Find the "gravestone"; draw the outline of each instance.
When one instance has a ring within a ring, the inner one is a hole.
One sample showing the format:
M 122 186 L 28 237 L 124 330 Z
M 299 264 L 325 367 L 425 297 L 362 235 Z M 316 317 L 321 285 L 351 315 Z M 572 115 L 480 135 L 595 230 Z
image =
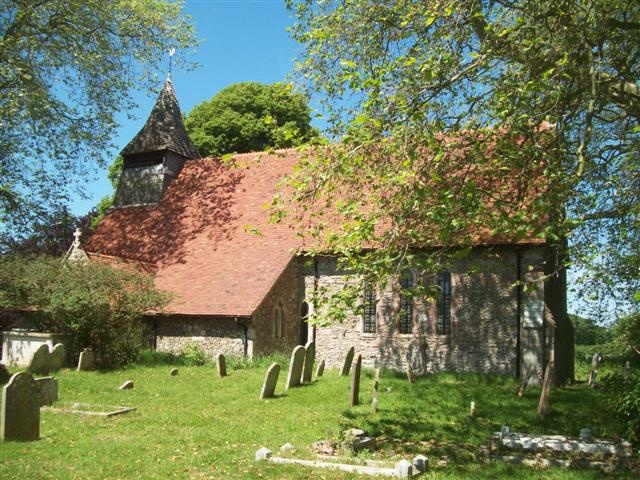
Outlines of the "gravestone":
M 345 376 L 349 375 L 350 370 L 353 360 L 355 352 L 355 348 L 352 346 L 347 353 L 341 372 L 341 376 Z
M 323 374 L 325 366 L 325 361 L 323 358 L 318 364 L 316 370 L 316 378 L 319 378 L 323 376 Z
M 588 386 L 595 389 L 596 384 L 596 380 L 600 362 L 601 362 L 601 356 L 597 353 L 595 353 L 592 358 L 591 368 L 588 379 Z
M 58 380 L 53 377 L 44 377 L 34 379 L 38 398 L 40 406 L 49 406 L 58 400 Z
M 29 372 L 33 374 L 40 374 L 45 375 L 49 373 L 50 369 L 50 357 L 49 346 L 43 343 L 34 353 L 31 358 L 28 369 Z
M 5 365 L 4 365 L 0 363 L 0 385 L 2 385 L 6 384 L 9 380 L 11 376 L 8 371 Z
M 59 371 L 62 367 L 64 363 L 66 352 L 64 345 L 59 343 L 52 348 L 49 358 L 49 368 L 51 372 L 55 372 Z
M 297 345 L 294 349 L 291 356 L 288 374 L 285 389 L 288 389 L 300 385 L 300 381 L 302 372 L 305 354 L 305 349 L 302 345 Z
M 2 406 L 0 410 L 0 439 L 7 441 L 13 440 L 22 441 L 30 441 L 39 439 L 40 408 L 35 381 L 29 372 L 18 372 L 12 376 L 8 383 L 3 387 L 2 396 Z
M 395 476 L 398 478 L 413 478 L 413 464 L 404 459 L 400 461 L 395 465 Z
M 265 377 L 260 396 L 260 399 L 263 400 L 267 398 L 271 398 L 274 396 L 278 378 L 280 371 L 280 365 L 274 362 L 268 369 Z
M 406 368 L 407 380 L 408 378 L 409 383 L 414 384 L 415 382 L 415 378 L 414 373 L 410 364 L 408 364 Z
M 88 371 L 93 369 L 95 364 L 95 357 L 93 351 L 90 349 L 84 349 L 80 354 L 77 369 L 77 371 Z
M 227 376 L 226 361 L 224 354 L 220 353 L 217 356 L 217 363 L 216 361 L 218 376 L 221 378 Z
M 471 401 L 470 406 L 470 417 L 474 418 L 476 415 L 476 405 L 475 401 Z
M 372 401 L 371 408 L 374 415 L 377 411 L 378 399 L 379 383 L 380 373 L 380 369 L 376 367 L 375 372 L 372 395 Z
M 129 380 L 126 380 L 119 388 L 119 390 L 133 389 L 134 388 L 134 384 L 133 381 Z
M 359 397 L 360 379 L 362 356 L 360 353 L 353 364 L 352 378 L 350 400 L 350 404 L 352 407 L 359 404 Z
M 178 369 L 176 368 L 172 368 L 170 372 L 170 376 L 177 376 L 178 374 Z
M 305 347 L 305 353 L 303 370 L 302 375 L 302 382 L 305 383 L 311 382 L 313 369 L 313 365 L 315 358 L 315 344 L 313 341 L 309 341 Z

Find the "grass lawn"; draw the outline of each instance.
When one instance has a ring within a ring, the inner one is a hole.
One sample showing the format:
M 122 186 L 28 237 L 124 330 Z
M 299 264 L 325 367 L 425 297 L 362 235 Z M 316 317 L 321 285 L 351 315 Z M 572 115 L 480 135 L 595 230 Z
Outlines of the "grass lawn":
M 484 461 L 478 447 L 503 424 L 515 431 L 577 435 L 580 428 L 590 426 L 597 438 L 614 436 L 613 424 L 605 406 L 603 393 L 580 385 L 552 391 L 550 415 L 542 422 L 536 413 L 539 388 L 528 388 L 524 398 L 515 398 L 516 383 L 510 378 L 488 376 L 443 374 L 420 379 L 411 386 L 404 377 L 382 372 L 378 414 L 370 414 L 372 372 L 364 372 L 361 387 L 361 406 L 348 409 L 350 378 L 340 377 L 336 371 L 326 371 L 324 377 L 311 384 L 283 392 L 286 368 L 281 371 L 276 398 L 261 402 L 258 398 L 268 361 L 264 360 L 251 367 L 235 368 L 230 364 L 228 377 L 219 379 L 213 366 L 191 367 L 179 366 L 179 376 L 169 376 L 170 366 L 137 366 L 113 372 L 77 372 L 65 369 L 55 374 L 59 381 L 60 404 L 71 402 L 136 407 L 136 412 L 108 418 L 83 416 L 41 411 L 41 440 L 27 443 L 11 442 L 0 443 L 0 479 L 145 478 L 361 478 L 349 474 L 253 461 L 255 452 L 264 445 L 274 451 L 287 441 L 296 446 L 295 456 L 312 458 L 308 445 L 317 440 L 337 438 L 342 430 L 356 425 L 381 438 L 381 451 L 359 455 L 359 459 L 411 459 L 413 454 L 424 453 L 430 458 L 431 470 L 424 478 L 532 478 L 594 479 L 606 476 L 599 471 L 551 469 L 541 470 Z M 130 378 L 136 384 L 133 390 L 118 391 L 117 387 Z M 473 399 L 477 405 L 477 418 L 468 418 L 469 404 Z M 610 478 L 637 478 L 630 474 L 617 473 Z

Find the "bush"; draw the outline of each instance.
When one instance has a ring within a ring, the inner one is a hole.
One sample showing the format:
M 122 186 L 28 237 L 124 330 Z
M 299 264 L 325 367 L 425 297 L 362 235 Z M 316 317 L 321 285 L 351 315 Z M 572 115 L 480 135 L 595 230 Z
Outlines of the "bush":
M 194 342 L 188 342 L 182 347 L 180 356 L 184 364 L 190 366 L 201 366 L 206 364 L 209 360 L 206 354 L 200 345 Z
M 69 354 L 75 355 L 84 348 L 92 348 L 96 354 L 97 364 L 102 367 L 119 366 L 133 361 L 139 351 L 147 345 L 145 325 L 142 320 L 144 314 L 151 310 L 161 310 L 168 300 L 167 296 L 156 290 L 151 276 L 139 272 L 129 265 L 112 266 L 98 263 L 62 263 L 59 258 L 45 258 L 29 259 L 21 257 L 5 257 L 0 259 L 0 309 L 34 308 L 37 312 L 34 328 L 73 334 Z
M 603 379 L 602 385 L 610 394 L 608 402 L 611 409 L 615 414 L 619 425 L 619 430 L 622 437 L 631 442 L 637 444 L 640 440 L 640 375 L 637 370 L 632 372 L 628 380 L 625 381 L 622 374 L 616 373 L 608 376 Z

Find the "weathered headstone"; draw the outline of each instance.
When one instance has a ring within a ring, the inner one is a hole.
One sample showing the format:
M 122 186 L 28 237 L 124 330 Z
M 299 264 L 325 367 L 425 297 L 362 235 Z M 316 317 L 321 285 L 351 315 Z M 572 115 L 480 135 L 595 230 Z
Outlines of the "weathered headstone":
M 426 471 L 428 467 L 428 458 L 425 456 L 420 454 L 415 456 L 412 463 L 415 471 L 416 470 L 422 473 L 426 472 Z
M 31 358 L 29 366 L 28 371 L 33 374 L 40 374 L 44 375 L 49 373 L 50 369 L 50 357 L 49 346 L 43 343 L 34 353 Z
M 133 389 L 134 388 L 134 384 L 133 381 L 129 380 L 126 380 L 119 388 L 119 390 Z
M 280 365 L 274 362 L 268 369 L 266 373 L 261 392 L 260 397 L 261 400 L 268 398 L 272 398 L 274 396 L 278 378 L 280 371 Z
M 49 367 L 51 372 L 56 372 L 60 370 L 64 364 L 66 352 L 64 345 L 58 342 L 51 351 L 49 359 Z
M 413 475 L 413 464 L 407 460 L 403 459 L 396 464 L 395 469 L 395 474 L 397 478 L 411 478 Z
M 178 374 L 178 369 L 176 368 L 172 368 L 170 372 L 170 376 L 177 376 Z
M 350 370 L 353 360 L 355 353 L 355 348 L 352 346 L 347 353 L 341 372 L 341 376 L 345 376 L 349 375 Z
M 476 405 L 475 401 L 471 401 L 470 406 L 470 417 L 474 418 L 476 415 Z
M 95 364 L 95 355 L 91 349 L 84 349 L 80 354 L 77 369 L 77 371 L 88 371 L 93 369 Z
M 378 398 L 379 383 L 380 373 L 380 369 L 376 367 L 375 372 L 372 395 L 372 402 L 371 407 L 373 415 L 377 412 Z
M 291 356 L 288 374 L 285 389 L 287 389 L 298 386 L 300 382 L 303 366 L 305 354 L 305 349 L 302 345 L 297 345 L 294 349 Z
M 414 384 L 415 382 L 415 378 L 414 373 L 410 364 L 407 364 L 406 370 L 407 378 L 409 382 L 409 383 Z
M 256 451 L 255 458 L 256 461 L 266 460 L 270 458 L 272 456 L 272 452 L 267 448 L 263 447 Z
M 2 396 L 2 405 L 0 411 L 0 439 L 7 441 L 13 440 L 22 441 L 38 440 L 39 436 L 40 416 L 40 406 L 35 383 L 31 374 L 27 372 L 18 372 L 12 376 L 7 384 L 3 387 Z
M 305 383 L 311 382 L 313 370 L 313 366 L 315 359 L 315 344 L 313 341 L 309 341 L 305 347 L 305 353 L 303 370 L 302 375 L 302 382 Z
M 216 360 L 218 376 L 221 378 L 227 376 L 226 361 L 224 354 L 220 353 L 217 356 L 217 362 Z
M 40 406 L 51 405 L 58 400 L 58 380 L 53 377 L 42 377 L 34 380 L 39 401 Z
M 594 389 L 596 385 L 596 381 L 599 365 L 601 361 L 601 356 L 597 353 L 595 353 L 592 358 L 592 362 L 590 371 L 588 379 L 588 386 Z
M 360 353 L 353 364 L 352 379 L 350 397 L 350 404 L 352 407 L 359 404 L 359 397 L 360 379 L 362 356 Z
M 0 363 L 0 385 L 2 385 L 6 384 L 9 380 L 11 376 L 8 371 L 5 365 L 4 365 Z
M 319 378 L 323 376 L 323 374 L 325 366 L 325 361 L 323 358 L 318 364 L 316 370 L 316 378 Z

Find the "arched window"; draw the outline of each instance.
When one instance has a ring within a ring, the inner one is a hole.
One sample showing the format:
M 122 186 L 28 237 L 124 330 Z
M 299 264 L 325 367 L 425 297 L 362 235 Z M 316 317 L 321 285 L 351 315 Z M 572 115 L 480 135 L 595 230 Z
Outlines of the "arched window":
M 440 290 L 437 305 L 437 334 L 445 335 L 450 334 L 451 326 L 451 273 L 447 270 L 442 270 L 438 276 L 438 283 Z
M 414 286 L 413 281 L 413 276 L 411 271 L 405 271 L 402 275 L 400 281 L 401 290 L 400 295 L 400 309 L 399 328 L 399 332 L 407 334 L 412 332 L 413 320 L 413 297 L 410 290 Z
M 283 312 L 281 304 L 278 304 L 275 309 L 274 320 L 275 320 L 274 325 L 274 337 L 279 338 L 283 337 L 282 336 L 282 328 Z
M 376 312 L 377 304 L 375 288 L 372 284 L 367 282 L 364 286 L 363 311 L 363 333 L 376 333 Z

